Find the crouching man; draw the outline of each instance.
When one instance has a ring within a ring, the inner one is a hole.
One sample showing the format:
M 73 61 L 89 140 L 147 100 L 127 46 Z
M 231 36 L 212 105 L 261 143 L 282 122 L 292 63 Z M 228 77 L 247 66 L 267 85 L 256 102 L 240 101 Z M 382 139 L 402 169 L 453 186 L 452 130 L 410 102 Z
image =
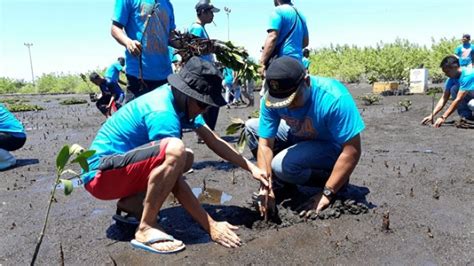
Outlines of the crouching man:
M 268 195 L 268 210 L 263 203 L 260 208 L 262 215 L 274 208 L 274 197 L 294 189 L 299 185 L 319 186 L 324 188 L 322 192 L 312 197 L 307 203 L 302 206 L 302 215 L 310 216 L 314 212 L 319 212 L 329 205 L 333 197 L 349 180 L 351 174 L 358 163 L 361 153 L 361 141 L 360 134 L 365 127 L 351 95 L 342 83 L 333 79 L 308 76 L 302 64 L 298 61 L 290 57 L 285 56 L 275 60 L 269 67 L 266 72 L 265 86 L 267 91 L 261 101 L 260 118 L 248 120 L 246 125 L 249 147 L 257 157 L 257 165 L 266 172 L 267 177 L 273 177 L 274 184 L 273 188 L 261 185 L 260 195 Z
M 16 164 L 16 158 L 9 152 L 20 149 L 25 144 L 26 140 L 26 136 L 25 131 L 21 123 L 13 114 L 8 111 L 4 105 L 0 103 L 0 171 L 11 167 Z
M 112 115 L 112 111 L 117 111 L 121 107 L 124 102 L 125 96 L 123 91 L 120 87 L 117 82 L 114 82 L 107 78 L 103 78 L 97 72 L 92 72 L 89 77 L 90 81 L 99 87 L 101 91 L 101 95 L 100 99 L 96 103 L 97 107 L 106 118 L 110 117 Z
M 144 97 L 140 97 L 124 106 L 105 123 L 99 131 L 90 148 L 97 153 L 88 161 L 92 169 L 97 169 L 84 177 L 85 188 L 95 197 L 104 200 L 119 199 L 118 206 L 121 210 L 134 214 L 141 220 L 131 245 L 156 253 L 168 253 L 180 251 L 185 247 L 183 243 L 164 232 L 157 224 L 157 215 L 168 195 L 172 192 L 189 214 L 209 233 L 212 240 L 226 247 L 237 247 L 242 243 L 234 231 L 238 228 L 226 222 L 215 222 L 203 209 L 182 176 L 193 164 L 193 154 L 181 140 L 183 128 L 192 128 L 204 141 L 208 147 L 221 157 L 251 172 L 254 178 L 265 183 L 264 172 L 242 156 L 212 131 L 205 123 L 201 115 L 210 106 L 219 107 L 227 104 L 221 95 L 222 85 L 222 75 L 212 64 L 197 57 L 192 57 L 178 73 L 168 76 L 168 83 L 150 92 Z

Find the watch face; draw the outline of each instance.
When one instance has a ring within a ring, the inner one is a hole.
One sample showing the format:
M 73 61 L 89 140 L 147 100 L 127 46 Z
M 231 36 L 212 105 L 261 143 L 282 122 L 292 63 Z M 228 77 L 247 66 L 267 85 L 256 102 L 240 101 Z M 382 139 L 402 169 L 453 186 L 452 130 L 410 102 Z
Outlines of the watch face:
M 327 196 L 331 196 L 332 192 L 330 190 L 326 189 L 324 189 L 323 192 L 324 195 Z

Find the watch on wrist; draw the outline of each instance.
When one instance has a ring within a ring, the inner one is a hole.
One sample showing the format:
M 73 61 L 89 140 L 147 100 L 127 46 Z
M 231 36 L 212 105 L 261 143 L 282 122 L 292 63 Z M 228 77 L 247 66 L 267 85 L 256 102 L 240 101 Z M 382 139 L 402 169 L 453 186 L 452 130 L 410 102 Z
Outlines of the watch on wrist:
M 332 190 L 325 186 L 322 193 L 323 193 L 323 195 L 330 199 L 332 199 L 333 198 L 335 194 Z

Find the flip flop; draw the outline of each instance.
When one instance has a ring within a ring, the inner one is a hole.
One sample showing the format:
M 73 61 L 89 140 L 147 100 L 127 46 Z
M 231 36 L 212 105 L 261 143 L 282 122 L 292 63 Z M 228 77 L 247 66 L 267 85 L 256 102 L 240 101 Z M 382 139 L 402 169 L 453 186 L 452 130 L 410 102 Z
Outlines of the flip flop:
M 163 254 L 168 254 L 175 253 L 181 251 L 186 248 L 184 244 L 183 244 L 179 246 L 174 249 L 165 251 L 155 249 L 150 245 L 157 243 L 157 242 L 166 243 L 170 241 L 170 242 L 174 242 L 176 239 L 172 236 L 156 229 L 154 229 L 154 233 L 152 235 L 151 239 L 145 242 L 139 242 L 138 240 L 134 239 L 130 242 L 132 246 L 132 247 L 144 250 L 152 253 Z

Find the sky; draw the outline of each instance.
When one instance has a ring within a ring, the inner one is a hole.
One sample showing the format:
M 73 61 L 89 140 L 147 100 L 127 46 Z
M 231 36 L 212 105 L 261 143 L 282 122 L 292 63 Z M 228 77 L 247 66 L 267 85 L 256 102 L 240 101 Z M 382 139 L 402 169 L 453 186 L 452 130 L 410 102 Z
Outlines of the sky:
M 114 0 L 0 0 L 0 77 L 6 77 L 28 81 L 32 79 L 27 43 L 34 44 L 30 47 L 35 79 L 46 73 L 68 73 L 75 74 L 106 67 L 124 53 L 124 48 L 113 39 L 110 32 Z M 318 48 L 327 47 L 332 44 L 348 44 L 360 46 L 372 46 L 381 41 L 387 43 L 392 42 L 397 38 L 402 38 L 418 44 L 430 46 L 433 38 L 437 40 L 444 37 L 460 39 L 463 33 L 469 33 L 474 36 L 474 1 L 463 1 L 455 4 L 450 0 L 293 0 L 295 7 L 306 17 L 309 30 L 310 48 Z M 274 8 L 273 0 L 212 0 L 213 4 L 222 10 L 215 15 L 215 23 L 205 26 L 211 39 L 228 40 L 228 28 L 230 40 L 241 46 L 246 47 L 252 57 L 259 58 L 260 48 L 264 43 L 269 16 Z M 170 0 L 174 7 L 176 25 L 178 30 L 184 30 L 196 19 L 194 7 L 197 0 Z M 223 10 L 223 6 L 232 9 L 228 17 Z

